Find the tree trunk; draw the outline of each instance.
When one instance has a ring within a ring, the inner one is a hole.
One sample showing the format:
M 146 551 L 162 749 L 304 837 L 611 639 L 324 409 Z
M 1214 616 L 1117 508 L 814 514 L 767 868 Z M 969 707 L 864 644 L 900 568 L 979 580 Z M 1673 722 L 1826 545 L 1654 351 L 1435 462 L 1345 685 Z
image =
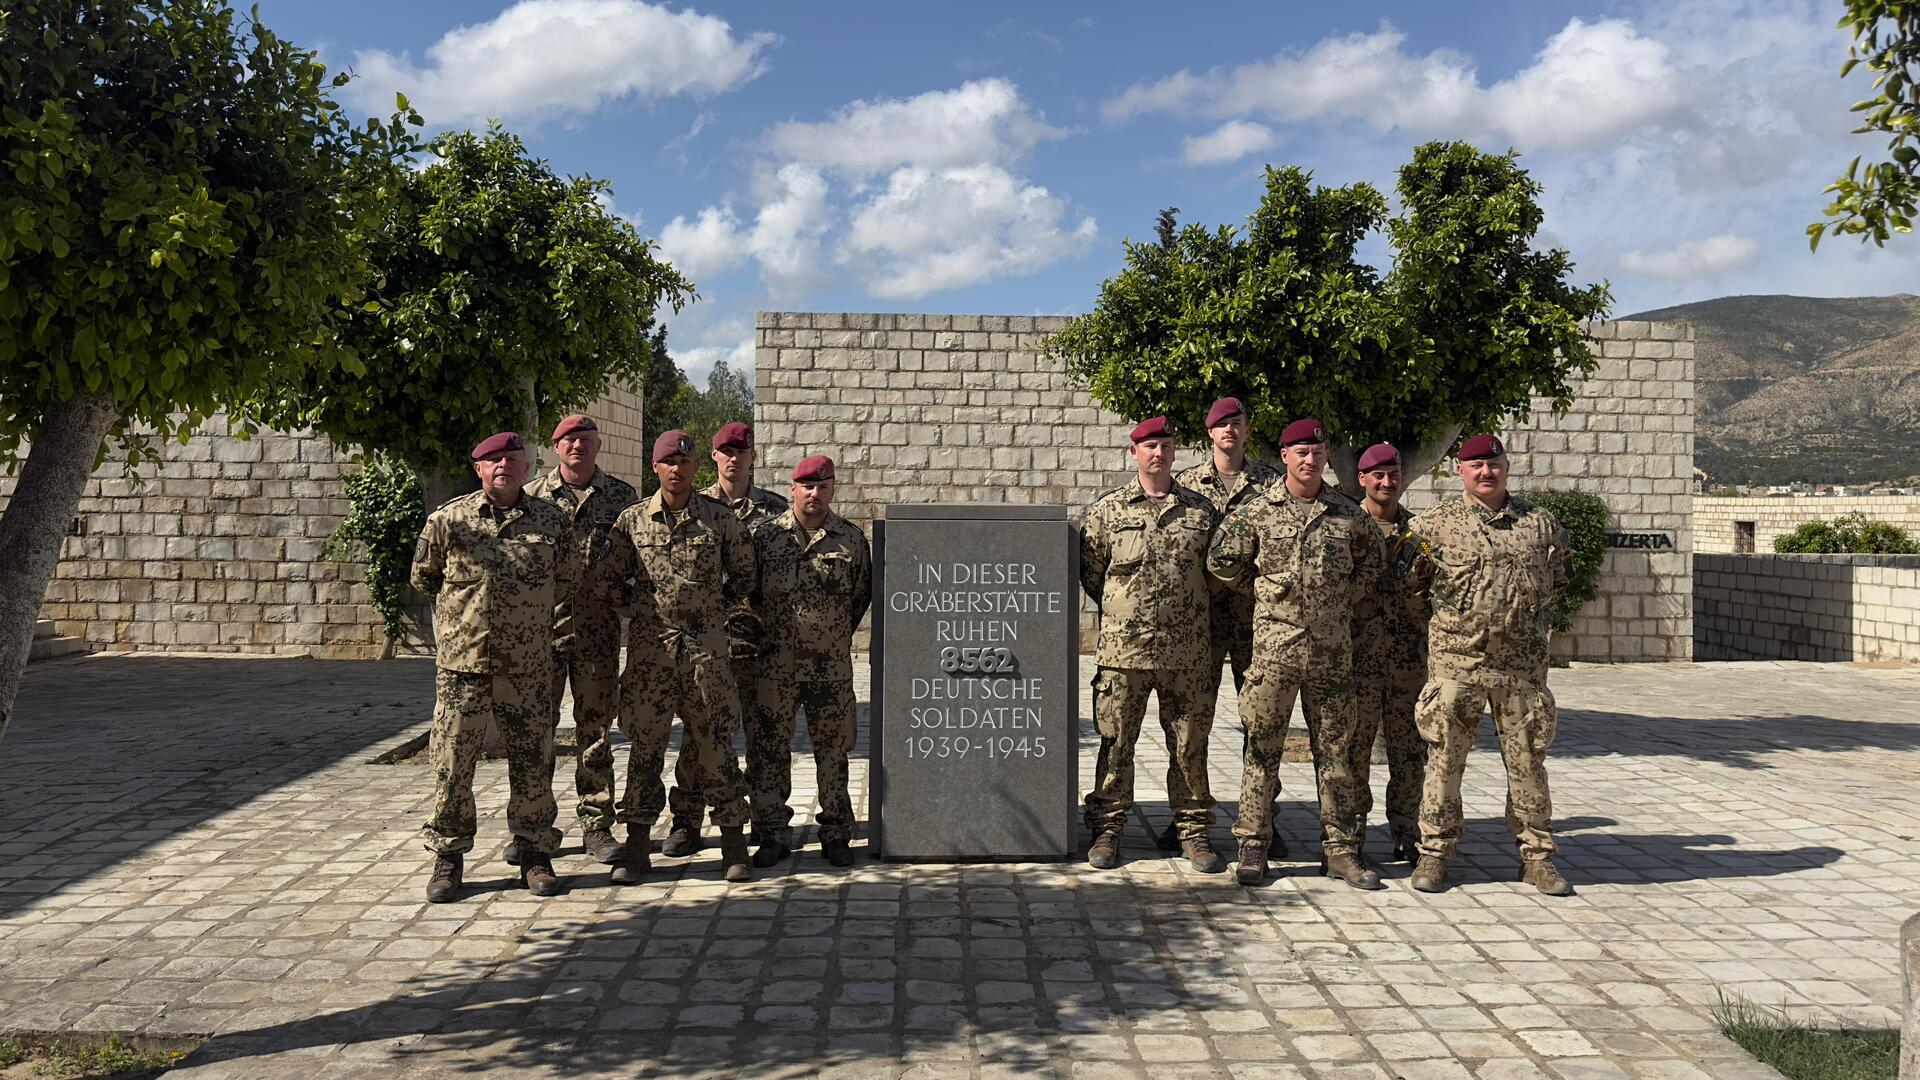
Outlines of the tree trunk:
M 62 542 L 92 470 L 102 440 L 120 414 L 113 398 L 102 395 L 72 399 L 41 418 L 8 506 L 0 520 L 0 585 L 0 738 L 4 738 L 30 650 L 33 632 L 49 583 L 57 567 Z
M 1358 454 L 1354 447 L 1343 441 L 1328 442 L 1327 453 L 1327 462 L 1335 474 L 1337 485 L 1343 492 L 1357 500 L 1361 498 L 1362 493 L 1357 481 L 1357 462 Z

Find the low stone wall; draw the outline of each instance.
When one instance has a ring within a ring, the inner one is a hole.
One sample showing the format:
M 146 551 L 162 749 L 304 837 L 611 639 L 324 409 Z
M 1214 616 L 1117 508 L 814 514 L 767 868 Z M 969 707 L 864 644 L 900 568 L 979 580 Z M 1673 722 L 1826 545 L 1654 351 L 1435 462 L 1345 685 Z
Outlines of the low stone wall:
M 791 466 L 806 453 L 828 453 L 842 466 L 836 508 L 864 526 L 894 502 L 999 502 L 1063 504 L 1076 513 L 1132 474 L 1123 419 L 1101 408 L 1058 367 L 1034 355 L 1042 337 L 1066 324 L 1061 317 L 764 312 L 757 317 L 756 424 L 761 483 L 784 491 Z M 1692 574 L 1693 346 L 1691 326 L 1610 321 L 1590 326 L 1600 367 L 1579 389 L 1572 412 L 1555 418 L 1547 401 L 1536 402 L 1533 419 L 1507 433 L 1519 488 L 1579 488 L 1607 501 L 1617 530 L 1649 545 L 1608 551 L 1597 596 L 1555 645 L 1562 657 L 1601 660 L 1680 660 L 1692 654 Z M 1452 477 L 1413 484 L 1408 504 L 1419 509 L 1459 487 Z M 1200 450 L 1185 450 L 1177 468 L 1202 460 Z
M 1853 513 L 1897 525 L 1920 539 L 1920 496 L 1877 496 L 1735 497 L 1700 495 L 1693 498 L 1693 511 L 1696 551 L 1713 553 L 1772 552 L 1774 539 L 1807 522 L 1830 520 Z
M 1696 660 L 1920 661 L 1920 556 L 1732 554 L 1700 553 L 1695 555 L 1694 652 Z

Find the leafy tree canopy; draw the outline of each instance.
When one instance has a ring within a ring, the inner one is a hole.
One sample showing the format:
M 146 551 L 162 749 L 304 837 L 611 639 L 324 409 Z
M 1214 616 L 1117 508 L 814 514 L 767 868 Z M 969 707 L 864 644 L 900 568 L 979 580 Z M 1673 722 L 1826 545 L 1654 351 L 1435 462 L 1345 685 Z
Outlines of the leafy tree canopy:
M 1352 449 L 1383 440 L 1401 447 L 1417 473 L 1450 451 L 1462 430 L 1488 430 L 1527 416 L 1534 396 L 1547 398 L 1557 413 L 1571 406 L 1574 383 L 1594 367 L 1582 324 L 1605 313 L 1611 297 L 1604 283 L 1578 287 L 1569 281 L 1573 265 L 1565 250 L 1536 250 L 1539 186 L 1516 164 L 1516 154 L 1489 155 L 1461 142 L 1421 145 L 1399 175 L 1400 210 L 1390 215 L 1384 195 L 1367 183 L 1328 188 L 1297 167 L 1268 168 L 1265 193 L 1243 229 L 1190 225 L 1174 230 L 1163 214 L 1157 243 L 1126 242 L 1123 271 L 1102 284 L 1095 311 L 1074 319 L 1043 346 L 1108 407 L 1131 419 L 1167 413 L 1192 443 L 1204 442 L 1203 416 L 1212 399 L 1231 394 L 1247 400 L 1255 444 L 1275 448 L 1282 428 L 1293 418 L 1313 415 L 1327 424 L 1336 467 L 1351 484 Z M 1356 248 L 1383 225 L 1395 257 L 1385 276 L 1358 260 Z
M 723 360 L 710 372 L 704 392 L 696 388 L 666 352 L 664 329 L 658 334 L 658 349 L 645 390 L 643 405 L 644 445 L 648 447 L 659 433 L 677 428 L 687 431 L 696 442 L 696 455 L 703 463 L 693 482 L 697 490 L 713 485 L 718 475 L 707 451 L 712 434 L 727 422 L 753 422 L 753 384 L 747 373 L 733 371 Z M 641 481 L 641 491 L 651 493 L 658 485 L 650 471 Z
M 257 416 L 278 426 L 312 425 L 340 443 L 395 453 L 422 470 L 460 469 L 475 440 L 495 430 L 530 430 L 537 437 L 562 414 L 602 396 L 612 384 L 643 383 L 652 362 L 654 312 L 663 306 L 676 311 L 695 296 L 692 284 L 656 255 L 628 222 L 610 212 L 601 200 L 608 185 L 592 178 L 558 176 L 545 161 L 529 157 L 521 140 L 494 124 L 485 132 L 441 133 L 428 144 L 429 162 L 408 174 L 374 231 L 373 256 L 384 277 L 347 328 L 347 337 L 368 363 L 363 379 L 338 370 L 300 371 L 260 405 Z
M 1837 25 L 1851 34 L 1849 56 L 1840 70 L 1843 79 L 1863 64 L 1872 76 L 1872 95 L 1855 103 L 1851 110 L 1862 115 L 1854 134 L 1886 134 L 1889 160 L 1863 164 L 1860 156 L 1855 157 L 1844 174 L 1825 190 L 1834 197 L 1823 213 L 1831 220 L 1808 225 L 1809 245 L 1816 250 L 1824 234 L 1854 235 L 1882 246 L 1892 233 L 1910 233 L 1920 190 L 1920 146 L 1915 146 L 1920 120 L 1920 0 L 1845 0 L 1845 13 Z
M 1906 531 L 1890 523 L 1869 519 L 1862 513 L 1850 513 L 1831 520 L 1803 523 L 1790 532 L 1774 538 L 1775 552 L 1788 553 L 1920 554 L 1920 547 Z

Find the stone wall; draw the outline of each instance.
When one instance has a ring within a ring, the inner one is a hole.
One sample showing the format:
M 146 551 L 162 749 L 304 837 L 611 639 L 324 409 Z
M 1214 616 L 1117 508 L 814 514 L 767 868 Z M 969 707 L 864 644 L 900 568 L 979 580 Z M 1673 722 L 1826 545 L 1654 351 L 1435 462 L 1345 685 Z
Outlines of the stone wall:
M 1833 519 L 1854 512 L 1899 526 L 1920 540 L 1920 496 L 1809 496 L 1728 497 L 1695 495 L 1693 505 L 1697 552 L 1736 553 L 1742 551 L 1742 535 L 1752 542 L 1747 551 L 1772 553 L 1774 539 L 1805 523 Z
M 864 525 L 892 502 L 1023 502 L 1083 507 L 1130 476 L 1125 420 L 1102 409 L 1059 369 L 1034 355 L 1040 339 L 1066 322 L 1060 317 L 762 312 L 757 319 L 756 422 L 761 482 L 784 491 L 790 466 L 808 453 L 830 453 L 842 466 L 837 508 Z M 1508 434 L 1519 487 L 1575 487 L 1603 496 L 1614 514 L 1614 530 L 1664 537 L 1664 548 L 1609 551 L 1598 596 L 1555 647 L 1562 656 L 1603 660 L 1682 660 L 1691 655 L 1693 386 L 1692 327 L 1638 322 L 1596 323 L 1590 331 L 1603 358 L 1567 416 L 1554 418 L 1543 401 L 1533 419 Z M 1421 508 L 1457 486 L 1423 479 L 1409 491 L 1409 504 Z M 1201 460 L 1200 450 L 1181 453 L 1178 468 Z
M 247 441 L 231 436 L 223 419 L 214 419 L 183 443 L 159 446 L 165 461 L 139 468 L 137 482 L 111 461 L 89 480 L 41 611 L 62 634 L 82 638 L 95 650 L 173 649 L 363 659 L 381 654 L 385 640 L 378 615 L 367 602 L 360 563 L 326 558 L 325 543 L 347 511 L 341 478 L 356 467 L 352 456 L 312 433 L 264 432 Z M 604 468 L 637 479 L 636 464 L 642 462 L 638 394 L 618 391 L 589 409 L 605 433 Z M 14 477 L 0 477 L 0 509 L 12 494 Z M 535 441 L 546 449 L 545 431 Z
M 1899 661 L 1920 662 L 1920 556 L 1735 554 L 1703 553 L 1695 555 L 1695 658 L 1705 660 Z

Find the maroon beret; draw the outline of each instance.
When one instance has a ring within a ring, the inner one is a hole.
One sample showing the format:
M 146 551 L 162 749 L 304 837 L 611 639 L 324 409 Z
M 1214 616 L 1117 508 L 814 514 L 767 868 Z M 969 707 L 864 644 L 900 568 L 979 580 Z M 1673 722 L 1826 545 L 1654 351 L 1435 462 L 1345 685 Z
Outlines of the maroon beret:
M 670 429 L 657 437 L 652 447 L 652 463 L 657 464 L 678 454 L 690 454 L 695 446 L 692 438 L 685 432 L 679 429 Z
M 1165 416 L 1156 416 L 1143 421 L 1134 427 L 1130 434 L 1131 441 L 1136 444 L 1150 438 L 1168 438 L 1173 436 L 1172 426 Z
M 720 427 L 712 438 L 711 443 L 713 450 L 732 449 L 752 449 L 754 445 L 751 425 L 740 422 L 730 422 Z
M 585 414 L 577 413 L 569 415 L 561 420 L 554 430 L 550 441 L 557 442 L 571 433 L 582 431 L 591 432 L 597 431 L 597 426 L 593 420 Z
M 1325 430 L 1317 419 L 1308 418 L 1296 420 L 1287 425 L 1282 433 L 1281 442 L 1282 448 L 1298 444 L 1325 443 Z
M 1461 445 L 1457 456 L 1460 461 L 1481 460 L 1499 457 L 1505 455 L 1505 448 L 1497 436 L 1490 434 L 1482 434 L 1469 437 Z
M 516 432 L 500 432 L 488 437 L 473 447 L 471 454 L 472 460 L 479 461 L 498 455 L 525 450 L 524 446 Z
M 792 480 L 798 482 L 816 482 L 834 479 L 835 469 L 833 460 L 825 455 L 813 455 L 802 460 L 792 471 Z
M 1387 443 L 1379 443 L 1367 448 L 1358 459 L 1357 470 L 1363 472 L 1388 465 L 1401 465 L 1402 461 L 1397 449 Z
M 1213 403 L 1206 416 L 1205 426 L 1210 429 L 1234 417 L 1243 416 L 1245 412 L 1244 404 L 1237 397 L 1224 397 Z

